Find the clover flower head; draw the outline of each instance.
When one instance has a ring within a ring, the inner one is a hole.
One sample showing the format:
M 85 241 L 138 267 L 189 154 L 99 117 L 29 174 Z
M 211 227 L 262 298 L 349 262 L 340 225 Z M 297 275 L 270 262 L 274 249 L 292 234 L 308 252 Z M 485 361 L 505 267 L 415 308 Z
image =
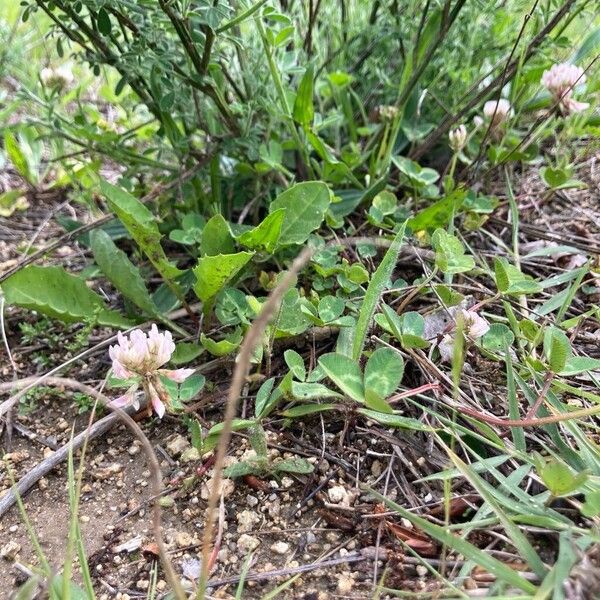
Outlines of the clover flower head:
M 44 86 L 56 89 L 60 91 L 70 86 L 74 82 L 74 77 L 71 69 L 67 66 L 64 65 L 57 68 L 49 67 L 43 68 L 40 73 L 40 78 Z
M 491 122 L 492 127 L 496 127 L 502 124 L 510 116 L 512 116 L 513 112 L 509 101 L 505 99 L 501 98 L 502 99 L 489 101 L 484 104 L 483 113 L 486 119 Z
M 464 147 L 466 143 L 467 137 L 467 130 L 464 124 L 462 124 L 457 128 L 450 131 L 448 135 L 450 148 L 455 152 L 460 152 Z
M 548 70 L 544 71 L 541 82 L 552 94 L 559 95 L 574 87 L 578 84 L 584 84 L 586 79 L 582 68 L 568 63 L 555 64 Z
M 393 105 L 379 105 L 378 108 L 379 117 L 381 122 L 392 122 L 396 118 L 399 113 L 399 109 Z
M 551 93 L 555 100 L 559 102 L 559 108 L 563 114 L 569 114 L 587 109 L 590 104 L 576 101 L 573 97 L 574 90 L 577 85 L 585 83 L 586 79 L 583 69 L 581 67 L 567 63 L 555 64 L 543 73 L 541 83 Z
M 487 320 L 480 316 L 475 311 L 464 309 L 458 309 L 454 316 L 456 322 L 457 317 L 462 318 L 464 335 L 471 340 L 477 340 L 490 330 L 490 326 Z M 455 339 L 455 331 L 454 332 L 444 335 L 438 346 L 439 351 L 443 362 L 450 362 L 453 356 Z
M 478 339 L 490 330 L 490 326 L 487 320 L 479 315 L 474 311 L 471 310 L 461 309 L 461 312 L 464 325 L 464 331 L 466 335 L 472 339 Z
M 109 347 L 109 355 L 112 360 L 112 369 L 115 376 L 121 379 L 136 379 L 135 383 L 129 388 L 125 394 L 113 401 L 112 406 L 121 407 L 133 401 L 141 380 L 144 390 L 156 413 L 162 418 L 166 410 L 165 404 L 168 403 L 168 396 L 161 383 L 159 376 L 163 376 L 177 383 L 182 383 L 193 373 L 194 369 L 184 369 L 170 370 L 160 368 L 170 360 L 175 349 L 175 345 L 170 332 L 159 332 L 157 326 L 153 324 L 148 334 L 138 329 L 132 330 L 128 338 L 120 332 L 117 335 L 118 344 Z

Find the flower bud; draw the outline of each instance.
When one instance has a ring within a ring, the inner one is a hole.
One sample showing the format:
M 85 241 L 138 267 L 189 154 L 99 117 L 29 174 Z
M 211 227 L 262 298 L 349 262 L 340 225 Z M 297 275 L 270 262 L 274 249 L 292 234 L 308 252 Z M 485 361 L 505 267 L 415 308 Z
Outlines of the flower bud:
M 496 101 L 494 100 L 484 103 L 483 112 L 486 119 L 491 122 L 492 127 L 497 127 L 503 123 L 507 118 L 513 114 L 511 106 L 508 100 L 504 99 L 500 99 Z
M 449 132 L 449 143 L 450 147 L 453 151 L 457 153 L 461 151 L 464 147 L 466 143 L 467 137 L 467 130 L 464 124 L 459 126 L 459 127 Z

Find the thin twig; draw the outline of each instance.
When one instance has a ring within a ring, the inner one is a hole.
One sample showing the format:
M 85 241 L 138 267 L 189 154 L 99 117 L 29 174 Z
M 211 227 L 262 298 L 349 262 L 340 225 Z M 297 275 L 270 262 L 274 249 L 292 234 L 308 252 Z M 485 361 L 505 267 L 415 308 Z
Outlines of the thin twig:
M 249 369 L 250 361 L 255 348 L 262 338 L 263 333 L 271 319 L 276 312 L 284 295 L 292 284 L 300 270 L 304 267 L 314 252 L 314 248 L 307 246 L 293 262 L 290 268 L 277 286 L 271 293 L 262 308 L 261 312 L 248 331 L 241 346 L 228 395 L 223 423 L 223 429 L 220 435 L 216 455 L 212 487 L 208 502 L 207 515 L 203 537 L 202 560 L 202 572 L 198 597 L 203 599 L 209 574 L 209 560 L 211 551 L 213 530 L 214 526 L 213 517 L 220 495 L 224 461 L 231 436 L 232 423 L 236 410 L 242 387 Z

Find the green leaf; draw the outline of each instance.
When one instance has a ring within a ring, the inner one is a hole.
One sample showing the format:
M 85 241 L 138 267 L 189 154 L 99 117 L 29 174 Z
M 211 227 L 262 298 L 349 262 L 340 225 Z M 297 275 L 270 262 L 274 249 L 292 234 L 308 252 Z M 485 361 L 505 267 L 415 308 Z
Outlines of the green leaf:
M 346 272 L 346 275 L 350 281 L 358 285 L 361 285 L 369 281 L 369 273 L 363 265 L 358 263 L 353 263 L 355 264 L 350 265 Z
M 427 348 L 431 343 L 423 337 L 424 333 L 424 319 L 419 313 L 410 311 L 401 316 L 400 318 L 402 334 L 400 341 L 403 348 Z
M 600 369 L 600 359 L 597 359 L 589 357 L 571 356 L 567 360 L 564 366 L 559 373 L 561 376 L 571 376 L 591 371 Z
M 286 209 L 278 209 L 267 216 L 258 226 L 251 230 L 244 232 L 236 238 L 239 243 L 252 250 L 263 250 L 271 254 L 275 251 L 281 232 L 281 228 L 285 217 Z
M 246 461 L 241 461 L 233 464 L 227 467 L 223 470 L 223 476 L 230 479 L 233 479 L 253 474 L 258 475 L 262 474 L 264 471 L 264 466 L 255 461 L 248 460 Z
M 181 274 L 180 270 L 168 260 L 160 244 L 161 236 L 153 215 L 148 208 L 133 196 L 124 190 L 112 185 L 101 179 L 100 187 L 103 194 L 107 199 L 110 206 L 113 211 L 162 277 L 177 289 L 177 284 L 172 280 Z
M 329 323 L 339 318 L 343 313 L 345 309 L 345 304 L 344 299 L 329 295 L 328 295 L 320 299 L 318 306 L 318 310 L 319 316 L 323 323 Z
M 354 333 L 352 348 L 352 356 L 355 360 L 359 359 L 365 342 L 366 336 L 382 293 L 389 284 L 394 269 L 401 249 L 406 225 L 405 221 L 401 226 L 395 238 L 383 258 L 380 264 L 372 276 L 367 289 L 364 300 L 361 307 Z
M 249 324 L 248 315 L 249 317 L 250 309 L 246 296 L 242 291 L 235 288 L 225 287 L 218 295 L 216 300 L 215 313 L 217 318 L 222 325 L 237 325 L 241 323 Z
M 408 178 L 410 183 L 418 187 L 421 187 L 433 184 L 439 178 L 439 174 L 433 169 L 425 167 L 422 167 L 417 163 L 403 156 L 394 156 L 392 160 L 399 170 Z
M 62 575 L 57 575 L 52 578 L 50 589 L 50 597 L 60 599 L 66 598 L 63 592 L 65 588 Z M 67 584 L 69 596 L 69 600 L 88 600 L 88 597 L 81 587 L 70 581 Z
M 90 234 L 90 245 L 96 263 L 109 281 L 128 299 L 148 314 L 153 315 L 157 314 L 157 309 L 148 291 L 138 268 L 133 265 L 125 253 L 118 248 L 107 233 L 100 229 L 95 229 Z
M 205 256 L 200 258 L 197 265 L 193 270 L 196 280 L 194 287 L 194 291 L 198 297 L 206 306 L 218 293 L 248 262 L 252 258 L 253 254 L 245 251 L 233 254 L 229 254 L 213 256 Z
M 25 210 L 29 207 L 29 203 L 22 190 L 14 189 L 16 190 L 10 190 L 0 194 L 0 217 L 9 217 L 17 210 Z
M 215 256 L 221 254 L 231 254 L 235 252 L 234 239 L 231 233 L 229 224 L 220 213 L 210 219 L 203 228 L 200 246 L 200 253 L 204 256 Z
M 200 342 L 205 349 L 211 354 L 218 357 L 227 355 L 233 353 L 240 345 L 242 337 L 241 331 L 228 336 L 221 340 L 217 341 L 213 340 L 202 333 L 200 337 Z
M 27 181 L 30 183 L 35 183 L 32 179 L 32 173 L 31 173 L 28 161 L 19 144 L 19 143 L 13 133 L 9 130 L 7 130 L 4 135 L 4 148 L 7 155 L 19 174 Z
M 337 409 L 338 405 L 334 404 L 307 404 L 293 407 L 283 412 L 282 411 L 283 416 L 290 418 L 295 418 L 309 415 L 321 412 L 331 411 Z
M 510 284 L 509 275 L 506 267 L 509 266 L 507 261 L 502 261 L 498 259 L 494 259 L 494 265 L 496 284 L 498 291 L 502 293 L 507 293 Z
M 263 460 L 267 459 L 267 445 L 266 434 L 263 427 L 260 423 L 257 423 L 249 429 L 249 442 L 251 447 L 256 453 L 259 459 Z
M 554 373 L 560 373 L 565 367 L 572 354 L 571 345 L 569 339 L 563 331 L 552 326 L 547 328 L 544 334 L 544 353 L 550 367 Z
M 276 338 L 294 335 L 298 335 L 308 329 L 310 322 L 301 309 L 302 304 L 302 300 L 299 295 L 298 290 L 294 289 L 290 289 L 284 296 L 276 323 Z
M 393 409 L 384 398 L 372 389 L 365 389 L 365 403 L 368 408 L 378 413 L 393 414 Z
M 304 243 L 312 232 L 320 227 L 331 200 L 329 188 L 323 182 L 303 182 L 295 185 L 278 196 L 270 205 L 270 214 L 280 209 L 286 209 L 278 243 L 281 246 Z
M 431 16 L 428 19 L 421 33 L 416 50 L 415 61 L 415 65 L 421 62 L 426 51 L 434 44 L 442 23 L 442 10 L 438 8 L 432 12 Z
M 272 469 L 275 472 L 284 472 L 300 474 L 308 474 L 313 472 L 314 466 L 305 459 L 298 457 L 293 457 L 278 461 L 273 464 Z
M 348 396 L 358 402 L 363 403 L 365 399 L 364 394 L 363 377 L 358 363 L 350 358 L 344 355 L 336 353 L 330 353 L 320 356 L 318 362 L 324 372 L 336 385 L 341 390 Z
M 478 548 L 466 540 L 452 533 L 446 528 L 432 523 L 397 504 L 374 490 L 364 487 L 379 500 L 398 513 L 400 517 L 407 519 L 427 534 L 446 546 L 453 549 L 456 553 L 461 554 L 467 559 L 472 561 L 490 573 L 496 576 L 499 580 L 516 587 L 529 594 L 535 593 L 536 587 L 524 578 L 516 571 L 503 562 L 495 558 L 489 553 Z
M 364 375 L 364 383 L 367 394 L 369 390 L 377 393 L 377 395 L 384 399 L 391 395 L 397 388 L 402 379 L 404 371 L 404 361 L 401 355 L 391 348 L 377 348 L 369 358 L 365 366 Z
M 176 365 L 186 364 L 193 360 L 203 353 L 204 349 L 200 346 L 198 344 L 186 342 L 181 342 L 176 344 L 175 350 L 171 358 L 170 362 Z
M 2 283 L 2 287 L 7 303 L 24 307 L 68 323 L 81 322 L 87 320 L 93 320 L 97 313 L 97 324 L 127 328 L 133 324 L 115 311 L 106 309 L 103 299 L 88 287 L 83 279 L 70 274 L 60 267 L 46 267 L 31 265 L 17 272 Z
M 487 472 L 490 467 L 496 467 L 505 463 L 511 457 L 508 455 L 501 455 L 475 462 L 470 464 L 471 469 L 478 473 L 481 472 Z M 415 483 L 418 483 L 432 481 L 445 481 L 455 479 L 463 476 L 460 470 L 454 468 L 452 469 L 447 469 L 419 479 L 415 480 Z
M 423 338 L 425 322 L 423 317 L 417 312 L 410 311 L 400 316 L 390 307 L 384 304 L 382 308 L 383 313 L 375 316 L 375 321 L 385 330 L 392 334 L 401 344 L 403 348 L 425 348 L 429 346 L 429 342 Z
M 458 212 L 464 201 L 467 193 L 462 189 L 458 189 L 444 198 L 430 205 L 408 221 L 408 226 L 414 232 L 433 229 L 446 226 L 452 216 Z
M 313 89 L 314 69 L 312 63 L 306 70 L 299 85 L 293 109 L 293 117 L 296 122 L 303 126 L 307 127 L 311 125 L 314 117 L 313 94 Z
M 393 335 L 399 340 L 404 332 L 402 331 L 403 325 L 403 320 L 388 304 L 382 304 L 382 314 L 377 316 L 381 318 L 378 321 L 381 326 Z
M 205 376 L 199 373 L 195 373 L 188 377 L 184 382 L 179 385 L 179 398 L 182 402 L 186 402 L 197 396 L 204 387 L 206 382 Z
M 494 266 L 497 288 L 502 293 L 512 295 L 524 295 L 537 293 L 542 290 L 541 284 L 532 277 L 523 273 L 516 267 L 508 262 L 506 258 L 494 258 Z
M 500 323 L 492 323 L 488 331 L 485 333 L 481 339 L 481 346 L 486 349 L 492 352 L 499 352 L 503 351 L 506 345 L 511 346 L 515 338 L 514 334 L 507 325 Z
M 435 290 L 436 294 L 447 307 L 458 306 L 464 299 L 464 295 L 443 284 L 437 284 L 432 286 Z
M 193 419 L 189 426 L 191 437 L 191 445 L 201 453 L 202 453 L 203 442 L 202 435 L 202 427 L 197 419 Z
M 421 431 L 431 432 L 432 428 L 422 423 L 416 419 L 401 416 L 401 415 L 393 413 L 386 413 L 379 411 L 372 410 L 368 408 L 361 408 L 357 411 L 366 417 L 379 423 L 391 427 L 395 427 Z
M 556 169 L 549 167 L 542 167 L 539 172 L 541 177 L 546 185 L 551 188 L 557 188 L 563 185 L 569 178 L 569 174 L 563 169 Z
M 581 506 L 581 511 L 583 515 L 589 518 L 592 518 L 600 515 L 600 490 L 593 490 L 595 491 L 586 492 L 585 497 L 585 503 Z
M 308 383 L 292 381 L 291 384 L 291 393 L 294 398 L 300 400 L 316 400 L 326 398 L 343 398 L 343 396 L 322 384 L 313 382 Z
M 435 259 L 436 266 L 445 274 L 455 274 L 469 271 L 473 269 L 475 265 L 475 261 L 472 257 L 464 255 L 464 246 L 458 238 L 449 234 L 444 229 L 437 229 L 432 236 L 432 245 L 436 252 Z
M 376 195 L 373 199 L 372 206 L 379 210 L 383 216 L 390 215 L 394 213 L 397 209 L 398 201 L 396 195 L 390 191 L 384 190 Z
M 476 491 L 489 506 L 498 518 L 510 539 L 522 558 L 526 561 L 531 569 L 538 577 L 542 578 L 546 575 L 547 570 L 539 556 L 526 536 L 507 514 L 492 492 L 494 489 L 488 482 L 483 479 L 467 464 L 463 461 L 451 450 L 447 449 L 450 458 L 454 464 L 463 474 Z
M 98 10 L 97 19 L 97 23 L 98 31 L 105 36 L 109 36 L 111 33 L 111 21 L 109 15 L 105 9 L 102 7 Z
M 275 381 L 275 377 L 271 377 L 263 382 L 257 393 L 255 401 L 255 413 L 257 419 L 263 416 L 266 410 L 269 401 L 271 397 Z
M 306 377 L 306 370 L 302 356 L 294 350 L 289 349 L 284 352 L 284 359 L 287 365 L 295 378 L 301 381 L 304 381 Z
M 256 421 L 253 419 L 243 419 L 237 418 L 233 420 L 231 425 L 232 431 L 237 431 L 245 429 L 255 425 Z M 218 423 L 209 430 L 208 435 L 220 434 L 224 427 L 224 423 Z
M 570 494 L 582 486 L 588 478 L 588 472 L 575 473 L 566 465 L 560 461 L 551 459 L 542 466 L 539 470 L 540 477 L 553 496 L 561 496 Z

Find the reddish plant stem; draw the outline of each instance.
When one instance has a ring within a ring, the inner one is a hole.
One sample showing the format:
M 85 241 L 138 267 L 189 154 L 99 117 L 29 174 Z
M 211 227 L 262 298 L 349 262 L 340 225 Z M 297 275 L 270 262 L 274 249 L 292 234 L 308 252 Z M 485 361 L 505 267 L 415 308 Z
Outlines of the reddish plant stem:
M 535 402 L 526 414 L 525 420 L 532 419 L 536 414 L 541 405 L 545 398 L 548 392 L 553 379 L 554 375 L 550 370 L 545 376 L 543 385 L 541 390 Z

